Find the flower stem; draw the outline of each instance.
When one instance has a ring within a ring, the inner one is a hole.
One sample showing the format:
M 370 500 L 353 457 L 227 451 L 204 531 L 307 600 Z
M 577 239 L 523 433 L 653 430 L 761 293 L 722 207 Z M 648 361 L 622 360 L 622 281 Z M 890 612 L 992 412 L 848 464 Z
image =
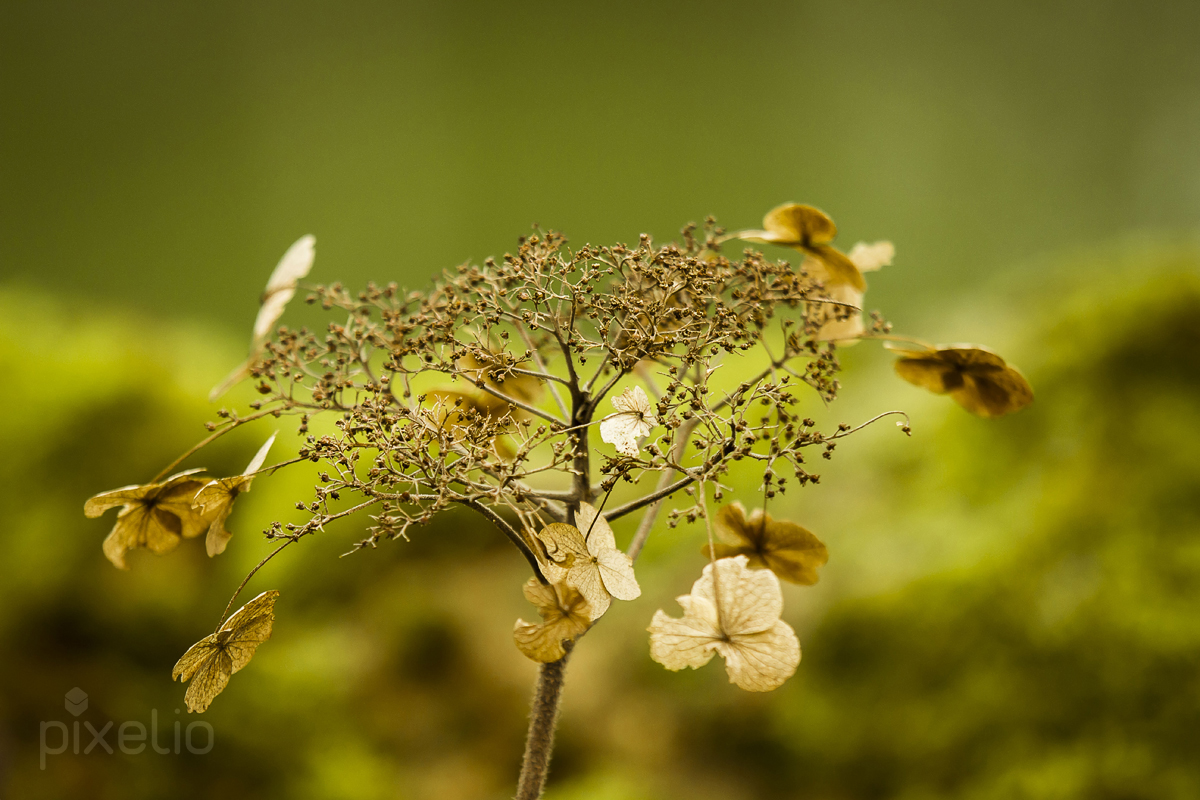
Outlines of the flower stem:
M 531 711 L 523 764 L 519 779 L 518 788 L 515 800 L 538 800 L 541 796 L 548 772 L 549 763 L 553 747 L 565 667 L 570 654 L 569 648 L 567 654 L 557 661 L 543 664 L 540 668 Z

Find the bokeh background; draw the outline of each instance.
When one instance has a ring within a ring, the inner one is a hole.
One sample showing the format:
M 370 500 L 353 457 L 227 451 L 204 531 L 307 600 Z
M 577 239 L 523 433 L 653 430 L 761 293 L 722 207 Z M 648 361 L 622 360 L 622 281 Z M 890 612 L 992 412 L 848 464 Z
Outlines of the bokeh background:
M 792 199 L 822 206 L 841 224 L 841 241 L 893 239 L 897 263 L 874 275 L 868 300 L 905 332 L 940 341 L 986 341 L 1023 368 L 1038 392 L 1037 404 L 1015 417 L 984 422 L 894 379 L 885 353 L 867 344 L 846 351 L 845 395 L 825 418 L 853 422 L 898 406 L 913 414 L 912 439 L 883 424 L 844 442 L 816 485 L 775 506 L 822 535 L 833 554 L 817 587 L 785 587 L 786 617 L 800 632 L 805 657 L 795 678 L 771 695 L 749 695 L 728 684 L 720 664 L 675 675 L 649 661 L 644 628 L 656 607 L 671 611 L 702 566 L 699 528 L 656 532 L 638 569 L 644 597 L 615 607 L 572 659 L 549 799 L 682 798 L 1195 798 L 1200 790 L 1200 148 L 1200 5 L 1189 2 L 488 3 L 0 2 L 0 542 L 0 796 L 18 798 L 503 798 L 513 791 L 534 669 L 510 643 L 525 565 L 492 530 L 454 514 L 404 543 L 341 559 L 361 525 L 335 527 L 274 562 L 248 589 L 281 589 L 274 637 L 206 713 L 217 742 L 207 755 L 62 753 L 38 768 L 39 722 L 70 721 L 62 695 L 77 686 L 91 696 L 81 722 L 157 721 L 169 742 L 185 690 L 168 677 L 175 658 L 212 627 L 234 586 L 268 548 L 256 533 L 302 498 L 313 477 L 301 470 L 258 481 L 230 520 L 237 534 L 225 556 L 211 561 L 194 540 L 162 559 L 136 552 L 130 573 L 115 571 L 99 551 L 112 520 L 84 520 L 81 505 L 94 492 L 145 480 L 204 433 L 207 390 L 243 356 L 261 285 L 283 249 L 304 232 L 317 234 L 316 281 L 395 281 L 418 288 L 445 267 L 502 253 L 535 222 L 592 243 L 671 237 L 683 223 L 714 213 L 728 227 L 753 226 L 770 206 Z M 260 442 L 250 433 L 223 440 L 196 463 L 221 474 L 240 469 Z M 322 325 L 321 315 L 301 306 L 286 321 Z

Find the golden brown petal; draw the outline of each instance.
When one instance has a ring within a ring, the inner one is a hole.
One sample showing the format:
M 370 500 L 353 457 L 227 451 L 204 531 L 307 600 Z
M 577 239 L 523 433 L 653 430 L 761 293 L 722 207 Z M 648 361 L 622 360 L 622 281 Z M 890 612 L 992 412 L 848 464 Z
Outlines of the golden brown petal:
M 766 214 L 763 221 L 764 228 L 769 232 L 779 237 L 778 242 L 796 245 L 817 245 L 830 243 L 837 235 L 836 225 L 828 215 L 812 206 L 794 203 L 787 203 L 773 209 Z
M 524 587 L 525 597 L 537 607 L 543 622 L 539 624 L 527 623 L 518 618 L 514 627 L 514 639 L 518 649 L 531 660 L 542 663 L 548 663 L 561 659 L 566 653 L 564 643 L 571 641 L 589 628 L 591 623 L 591 611 L 586 600 L 580 592 L 564 583 L 545 586 L 532 577 Z

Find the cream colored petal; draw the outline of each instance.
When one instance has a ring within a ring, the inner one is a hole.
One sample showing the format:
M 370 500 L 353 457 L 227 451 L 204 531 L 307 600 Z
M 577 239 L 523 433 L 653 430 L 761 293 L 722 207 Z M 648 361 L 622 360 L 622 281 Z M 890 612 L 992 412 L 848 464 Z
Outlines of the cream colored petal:
M 596 508 L 587 502 L 580 502 L 576 515 L 577 528 L 582 534 L 587 548 L 590 553 L 595 554 L 612 550 L 616 548 L 614 532 L 605 518 L 599 514 Z
M 295 294 L 295 288 L 283 288 L 266 296 L 260 308 L 255 320 L 253 331 L 252 347 L 256 348 L 270 337 L 287 304 Z
M 801 658 L 800 644 L 793 629 L 784 621 L 778 621 L 769 629 L 755 634 L 734 636 L 731 641 L 716 643 L 716 649 L 725 659 L 727 673 L 731 682 L 748 691 L 770 691 L 783 684 L 796 670 Z
M 272 433 L 268 439 L 260 448 L 247 466 L 243 473 L 245 475 L 251 475 L 259 470 L 262 466 L 277 436 L 277 431 Z M 247 480 L 241 490 L 249 492 L 251 479 Z
M 797 242 L 798 240 L 795 236 L 790 234 L 763 230 L 746 230 L 735 234 L 736 238 L 755 243 L 785 245 Z
M 720 591 L 719 611 L 722 628 L 731 636 L 754 633 L 770 629 L 779 618 L 783 609 L 782 594 L 778 578 L 769 570 L 749 570 L 747 557 L 743 555 L 715 561 L 717 572 L 716 576 Z M 710 562 L 693 586 L 692 596 L 702 598 L 715 605 L 713 567 Z
M 566 585 L 578 590 L 587 602 L 589 607 L 592 620 L 599 619 L 608 609 L 611 604 L 611 596 L 604 584 L 599 565 L 593 562 L 590 556 L 585 560 L 578 563 L 568 570 L 564 581 Z
M 619 413 L 610 416 L 601 421 L 600 430 L 602 441 L 614 445 L 618 452 L 631 457 L 637 457 L 639 453 L 638 442 L 639 421 L 633 414 Z
M 590 504 L 581 502 L 575 518 L 580 530 L 585 534 L 587 547 L 591 555 L 595 560 L 604 586 L 612 596 L 622 600 L 633 600 L 641 594 L 634 572 L 632 560 L 616 547 L 614 532 L 605 518 Z
M 889 241 L 880 241 L 870 244 L 862 242 L 857 243 L 846 255 L 858 268 L 862 272 L 876 271 L 883 267 L 891 264 L 895 254 L 894 245 Z
M 688 667 L 695 669 L 707 664 L 711 659 L 721 634 L 716 624 L 716 613 L 711 603 L 704 599 L 686 595 L 676 599 L 686 611 L 682 618 L 672 618 L 661 609 L 656 611 L 648 628 L 650 635 L 650 652 L 652 659 L 671 670 L 678 670 Z
M 640 596 L 641 592 L 640 587 L 637 582 L 632 561 L 629 556 L 619 550 L 613 549 L 597 555 L 597 564 L 603 584 L 611 595 L 620 600 L 630 601 Z
M 639 386 L 631 386 L 619 395 L 613 398 L 612 403 L 618 412 L 627 412 L 637 414 L 645 414 L 651 412 L 651 405 L 648 397 L 643 389 Z
M 306 276 L 311 269 L 315 256 L 315 237 L 310 234 L 301 237 L 289 247 L 272 272 L 268 280 L 264 293 L 268 295 L 286 288 L 294 288 L 300 279 Z

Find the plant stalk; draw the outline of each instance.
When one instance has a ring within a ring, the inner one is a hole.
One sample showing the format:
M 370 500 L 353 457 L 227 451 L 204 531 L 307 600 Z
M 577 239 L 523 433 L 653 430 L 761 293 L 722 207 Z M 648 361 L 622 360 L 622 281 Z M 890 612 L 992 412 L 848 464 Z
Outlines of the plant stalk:
M 532 705 L 524 757 L 515 800 L 539 800 L 546 780 L 553 746 L 565 668 L 570 652 L 569 648 L 567 654 L 557 661 L 543 664 L 540 669 Z

